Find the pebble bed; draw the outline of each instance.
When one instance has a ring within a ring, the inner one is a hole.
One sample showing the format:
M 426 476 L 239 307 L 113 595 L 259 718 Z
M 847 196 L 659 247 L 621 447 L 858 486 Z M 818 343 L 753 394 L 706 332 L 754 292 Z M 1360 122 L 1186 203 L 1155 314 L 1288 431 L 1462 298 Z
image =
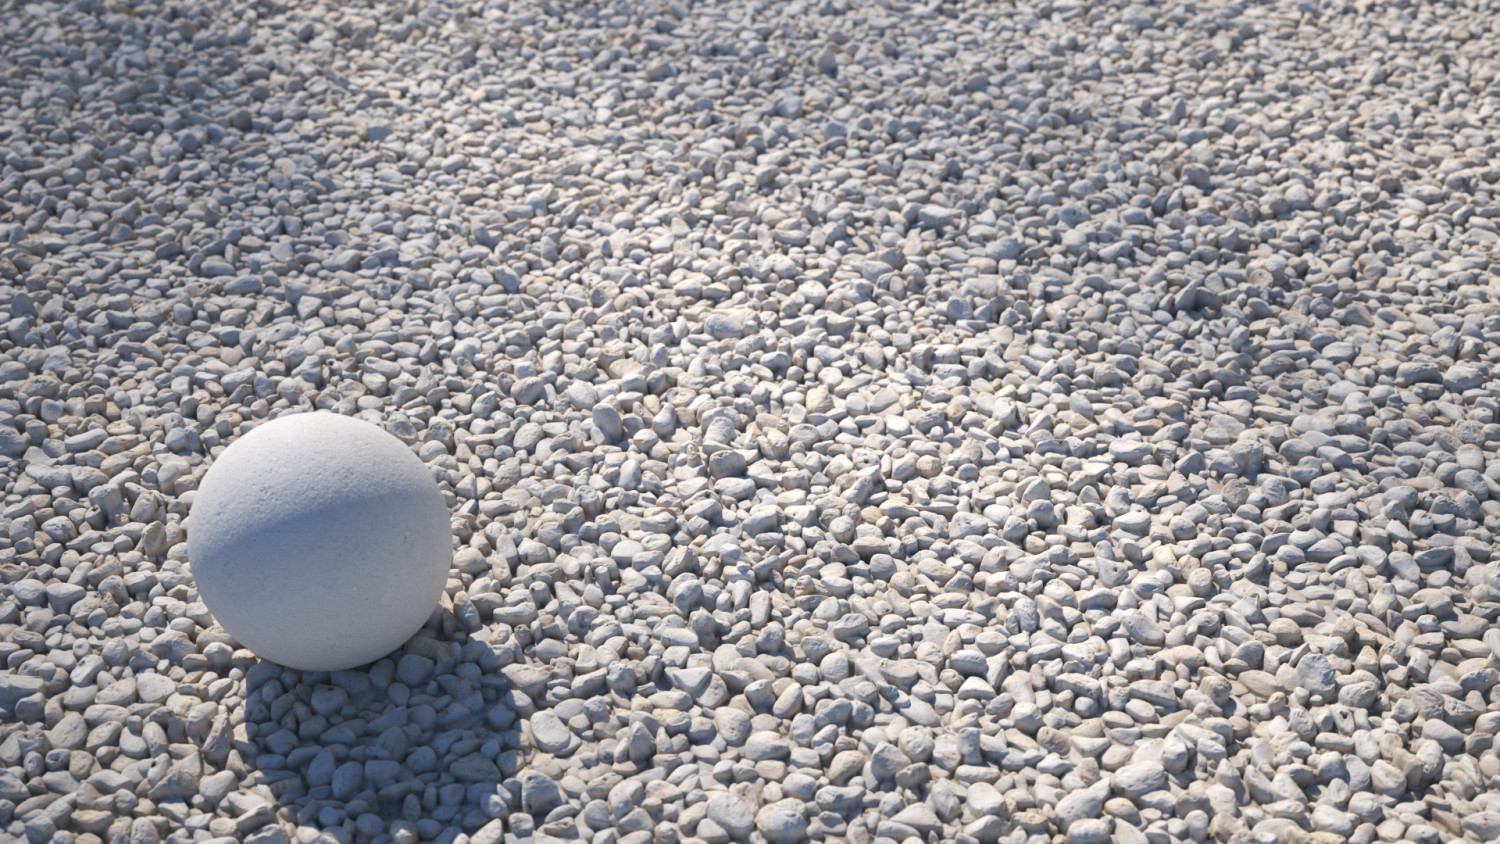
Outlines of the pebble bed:
M 0 603 L 0 839 L 34 844 L 676 842 L 1491 842 L 1500 836 L 1500 555 L 1500 236 L 1500 17 L 1493 2 L 756 2 L 347 2 L 10 2 L 0 24 Z M 412 445 L 451 505 L 456 555 L 440 610 L 403 650 L 360 670 L 303 673 L 258 660 L 216 626 L 195 592 L 186 540 L 195 485 L 224 446 L 266 419 L 319 408 L 372 420 Z

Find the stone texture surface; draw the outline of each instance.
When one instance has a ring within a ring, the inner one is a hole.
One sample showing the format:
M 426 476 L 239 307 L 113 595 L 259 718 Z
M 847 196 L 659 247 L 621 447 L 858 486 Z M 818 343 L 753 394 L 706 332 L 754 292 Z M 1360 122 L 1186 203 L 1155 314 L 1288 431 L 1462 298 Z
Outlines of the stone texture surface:
M 1097 842 L 1492 842 L 1500 833 L 1500 556 L 1500 227 L 1500 17 L 1488 0 L 1371 3 L 1066 0 L 599 2 L 26 0 L 0 12 L 0 842 L 341 844 Z M 302 671 L 259 658 L 237 638 L 191 543 L 226 447 L 312 410 L 364 420 L 399 440 L 439 489 L 454 553 L 411 637 L 364 668 Z

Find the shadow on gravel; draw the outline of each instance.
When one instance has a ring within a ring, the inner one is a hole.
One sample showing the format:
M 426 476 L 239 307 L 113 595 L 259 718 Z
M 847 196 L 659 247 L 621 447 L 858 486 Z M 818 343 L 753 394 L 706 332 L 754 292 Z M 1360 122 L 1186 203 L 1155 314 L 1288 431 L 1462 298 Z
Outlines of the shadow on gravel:
M 333 672 L 298 671 L 263 660 L 246 671 L 243 732 L 236 744 L 247 766 L 274 797 L 274 803 L 257 803 L 253 797 L 232 809 L 241 836 L 265 829 L 266 843 L 298 839 L 295 828 L 320 830 L 320 841 L 367 841 L 387 833 L 396 840 L 453 841 L 461 832 L 472 836 L 484 829 L 478 840 L 499 840 L 503 829 L 498 819 L 528 809 L 539 818 L 552 808 L 547 792 L 524 777 L 519 718 L 531 710 L 530 699 L 512 687 L 491 645 L 461 634 L 435 635 L 431 628 L 454 631 L 452 612 L 443 609 L 441 626 L 430 623 L 399 651 L 362 668 Z M 510 820 L 511 832 L 530 832 L 527 816 Z M 287 822 L 294 826 L 283 840 L 276 827 Z M 253 792 L 228 795 L 231 801 Z

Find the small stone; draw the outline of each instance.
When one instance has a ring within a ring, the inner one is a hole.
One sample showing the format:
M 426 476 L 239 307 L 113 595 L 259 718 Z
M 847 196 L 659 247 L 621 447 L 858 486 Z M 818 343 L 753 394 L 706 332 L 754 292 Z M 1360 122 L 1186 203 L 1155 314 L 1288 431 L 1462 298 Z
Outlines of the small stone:
M 755 818 L 755 826 L 766 839 L 773 842 L 788 842 L 805 840 L 807 825 L 803 803 L 799 800 L 788 798 L 761 807 Z
M 737 451 L 725 449 L 714 452 L 709 459 L 710 470 L 715 478 L 732 478 L 744 475 L 747 469 L 747 463 L 744 455 Z
M 164 700 L 177 691 L 178 683 L 163 675 L 152 672 L 141 673 L 136 678 L 136 695 L 144 703 L 157 703 Z
M 1422 723 L 1422 736 L 1438 743 L 1448 753 L 1461 753 L 1465 745 L 1465 739 L 1464 734 L 1451 724 L 1439 718 L 1429 718 Z
M 594 425 L 599 431 L 604 442 L 609 443 L 617 442 L 624 438 L 625 433 L 621 417 L 617 409 L 607 404 L 595 405 L 592 411 L 592 418 Z
M 1150 458 L 1152 451 L 1151 444 L 1140 440 L 1116 439 L 1109 444 L 1109 452 L 1111 457 L 1130 466 L 1138 466 Z
M 749 321 L 747 314 L 743 311 L 731 310 L 717 311 L 710 314 L 705 321 L 704 328 L 711 337 L 717 340 L 738 338 L 745 334 Z
M 47 590 L 49 585 L 33 578 L 22 578 L 11 585 L 11 595 L 23 606 L 41 606 L 47 599 Z
M 1297 667 L 1297 676 L 1299 684 L 1319 699 L 1332 700 L 1337 691 L 1337 678 L 1326 656 L 1316 653 L 1309 653 L 1302 658 Z
M 1166 771 L 1160 762 L 1142 761 L 1127 765 L 1117 770 L 1113 775 L 1112 782 L 1115 793 L 1137 802 L 1144 795 L 1162 788 L 1166 782 Z
M 1112 825 L 1109 819 L 1103 818 L 1090 817 L 1080 819 L 1069 824 L 1066 828 L 1066 838 L 1067 844 L 1106 844 L 1111 841 L 1112 831 Z
M 536 770 L 526 769 L 518 777 L 521 788 L 521 805 L 523 810 L 537 818 L 545 817 L 548 813 L 564 802 L 564 795 L 555 778 Z
M 1450 391 L 1460 393 L 1479 388 L 1485 383 L 1486 377 L 1484 373 L 1476 367 L 1464 364 L 1459 364 L 1448 368 L 1443 374 L 1442 381 L 1445 388 Z
M 894 745 L 888 744 L 881 744 L 872 751 L 869 759 L 872 772 L 877 779 L 882 781 L 891 779 L 896 773 L 910 763 L 910 759 Z
M 647 762 L 655 756 L 657 749 L 655 738 L 642 722 L 636 722 L 628 729 L 627 740 L 628 754 L 630 761 L 638 763 Z
M 750 734 L 750 719 L 747 714 L 739 710 L 721 707 L 715 710 L 713 717 L 719 735 L 731 746 L 737 746 L 743 744 Z
M 1125 614 L 1121 619 L 1121 626 L 1132 640 L 1139 644 L 1151 646 L 1161 646 L 1165 641 L 1165 633 L 1157 622 L 1146 617 L 1142 612 L 1133 611 Z
M 48 731 L 48 741 L 52 747 L 70 750 L 81 749 L 88 734 L 88 727 L 79 713 L 73 712 L 65 713 L 60 721 Z
M 403 655 L 397 663 L 396 672 L 396 678 L 410 688 L 415 689 L 424 688 L 435 667 L 434 661 L 426 657 L 409 653 Z
M 753 507 L 749 516 L 742 524 L 742 528 L 746 536 L 757 536 L 775 531 L 779 528 L 781 514 L 777 508 L 769 506 Z
M 480 753 L 470 753 L 454 761 L 449 767 L 449 773 L 460 782 L 494 782 L 500 780 L 500 773 L 498 768 L 492 760 Z
M 737 795 L 729 792 L 716 792 L 707 799 L 706 816 L 731 836 L 741 840 L 755 827 L 757 815 L 750 805 Z
M 66 583 L 49 583 L 46 588 L 47 602 L 54 612 L 61 614 L 67 614 L 77 602 L 87 594 L 87 590 L 83 587 L 76 584 Z
M 836 76 L 838 71 L 838 61 L 832 45 L 825 45 L 823 49 L 817 56 L 816 64 L 819 72 L 829 76 Z
M 1443 380 L 1443 371 L 1438 363 L 1430 361 L 1407 361 L 1398 365 L 1395 376 L 1398 386 L 1411 386 L 1418 383 L 1439 382 Z
M 1098 815 L 1110 794 L 1109 783 L 1102 781 L 1094 786 L 1070 793 L 1057 803 L 1054 812 L 1064 830 L 1071 830 L 1075 824 L 1083 820 L 1094 818 Z
M 932 205 L 922 206 L 918 213 L 918 222 L 923 228 L 939 230 L 950 227 L 954 224 L 957 215 L 953 209 Z
M 1500 837 L 1500 813 L 1492 810 L 1487 810 L 1473 813 L 1465 814 L 1462 819 L 1464 831 L 1471 837 L 1480 841 L 1493 841 Z
M 560 754 L 574 742 L 574 736 L 563 721 L 550 711 L 542 711 L 533 716 L 529 722 L 533 739 L 538 749 L 547 753 Z
M 789 756 L 791 749 L 789 743 L 776 732 L 766 731 L 751 733 L 744 746 L 744 756 L 752 761 L 777 760 L 785 760 Z

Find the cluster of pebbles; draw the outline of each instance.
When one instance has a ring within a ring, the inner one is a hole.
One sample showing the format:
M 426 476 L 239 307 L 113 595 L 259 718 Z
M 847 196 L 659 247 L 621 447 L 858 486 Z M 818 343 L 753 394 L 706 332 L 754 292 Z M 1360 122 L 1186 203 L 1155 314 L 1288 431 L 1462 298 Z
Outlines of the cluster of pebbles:
M 34 0 L 0 13 L 0 629 L 0 838 L 33 844 L 687 842 L 1490 842 L 1500 836 L 1500 553 L 1500 201 L 1500 18 L 1491 2 L 762 2 Z M 411 444 L 438 480 L 453 512 L 454 564 L 439 611 L 402 650 L 359 671 L 297 672 L 257 659 L 216 625 L 195 591 L 186 541 L 195 485 L 223 446 L 268 419 L 318 408 L 366 418 Z

